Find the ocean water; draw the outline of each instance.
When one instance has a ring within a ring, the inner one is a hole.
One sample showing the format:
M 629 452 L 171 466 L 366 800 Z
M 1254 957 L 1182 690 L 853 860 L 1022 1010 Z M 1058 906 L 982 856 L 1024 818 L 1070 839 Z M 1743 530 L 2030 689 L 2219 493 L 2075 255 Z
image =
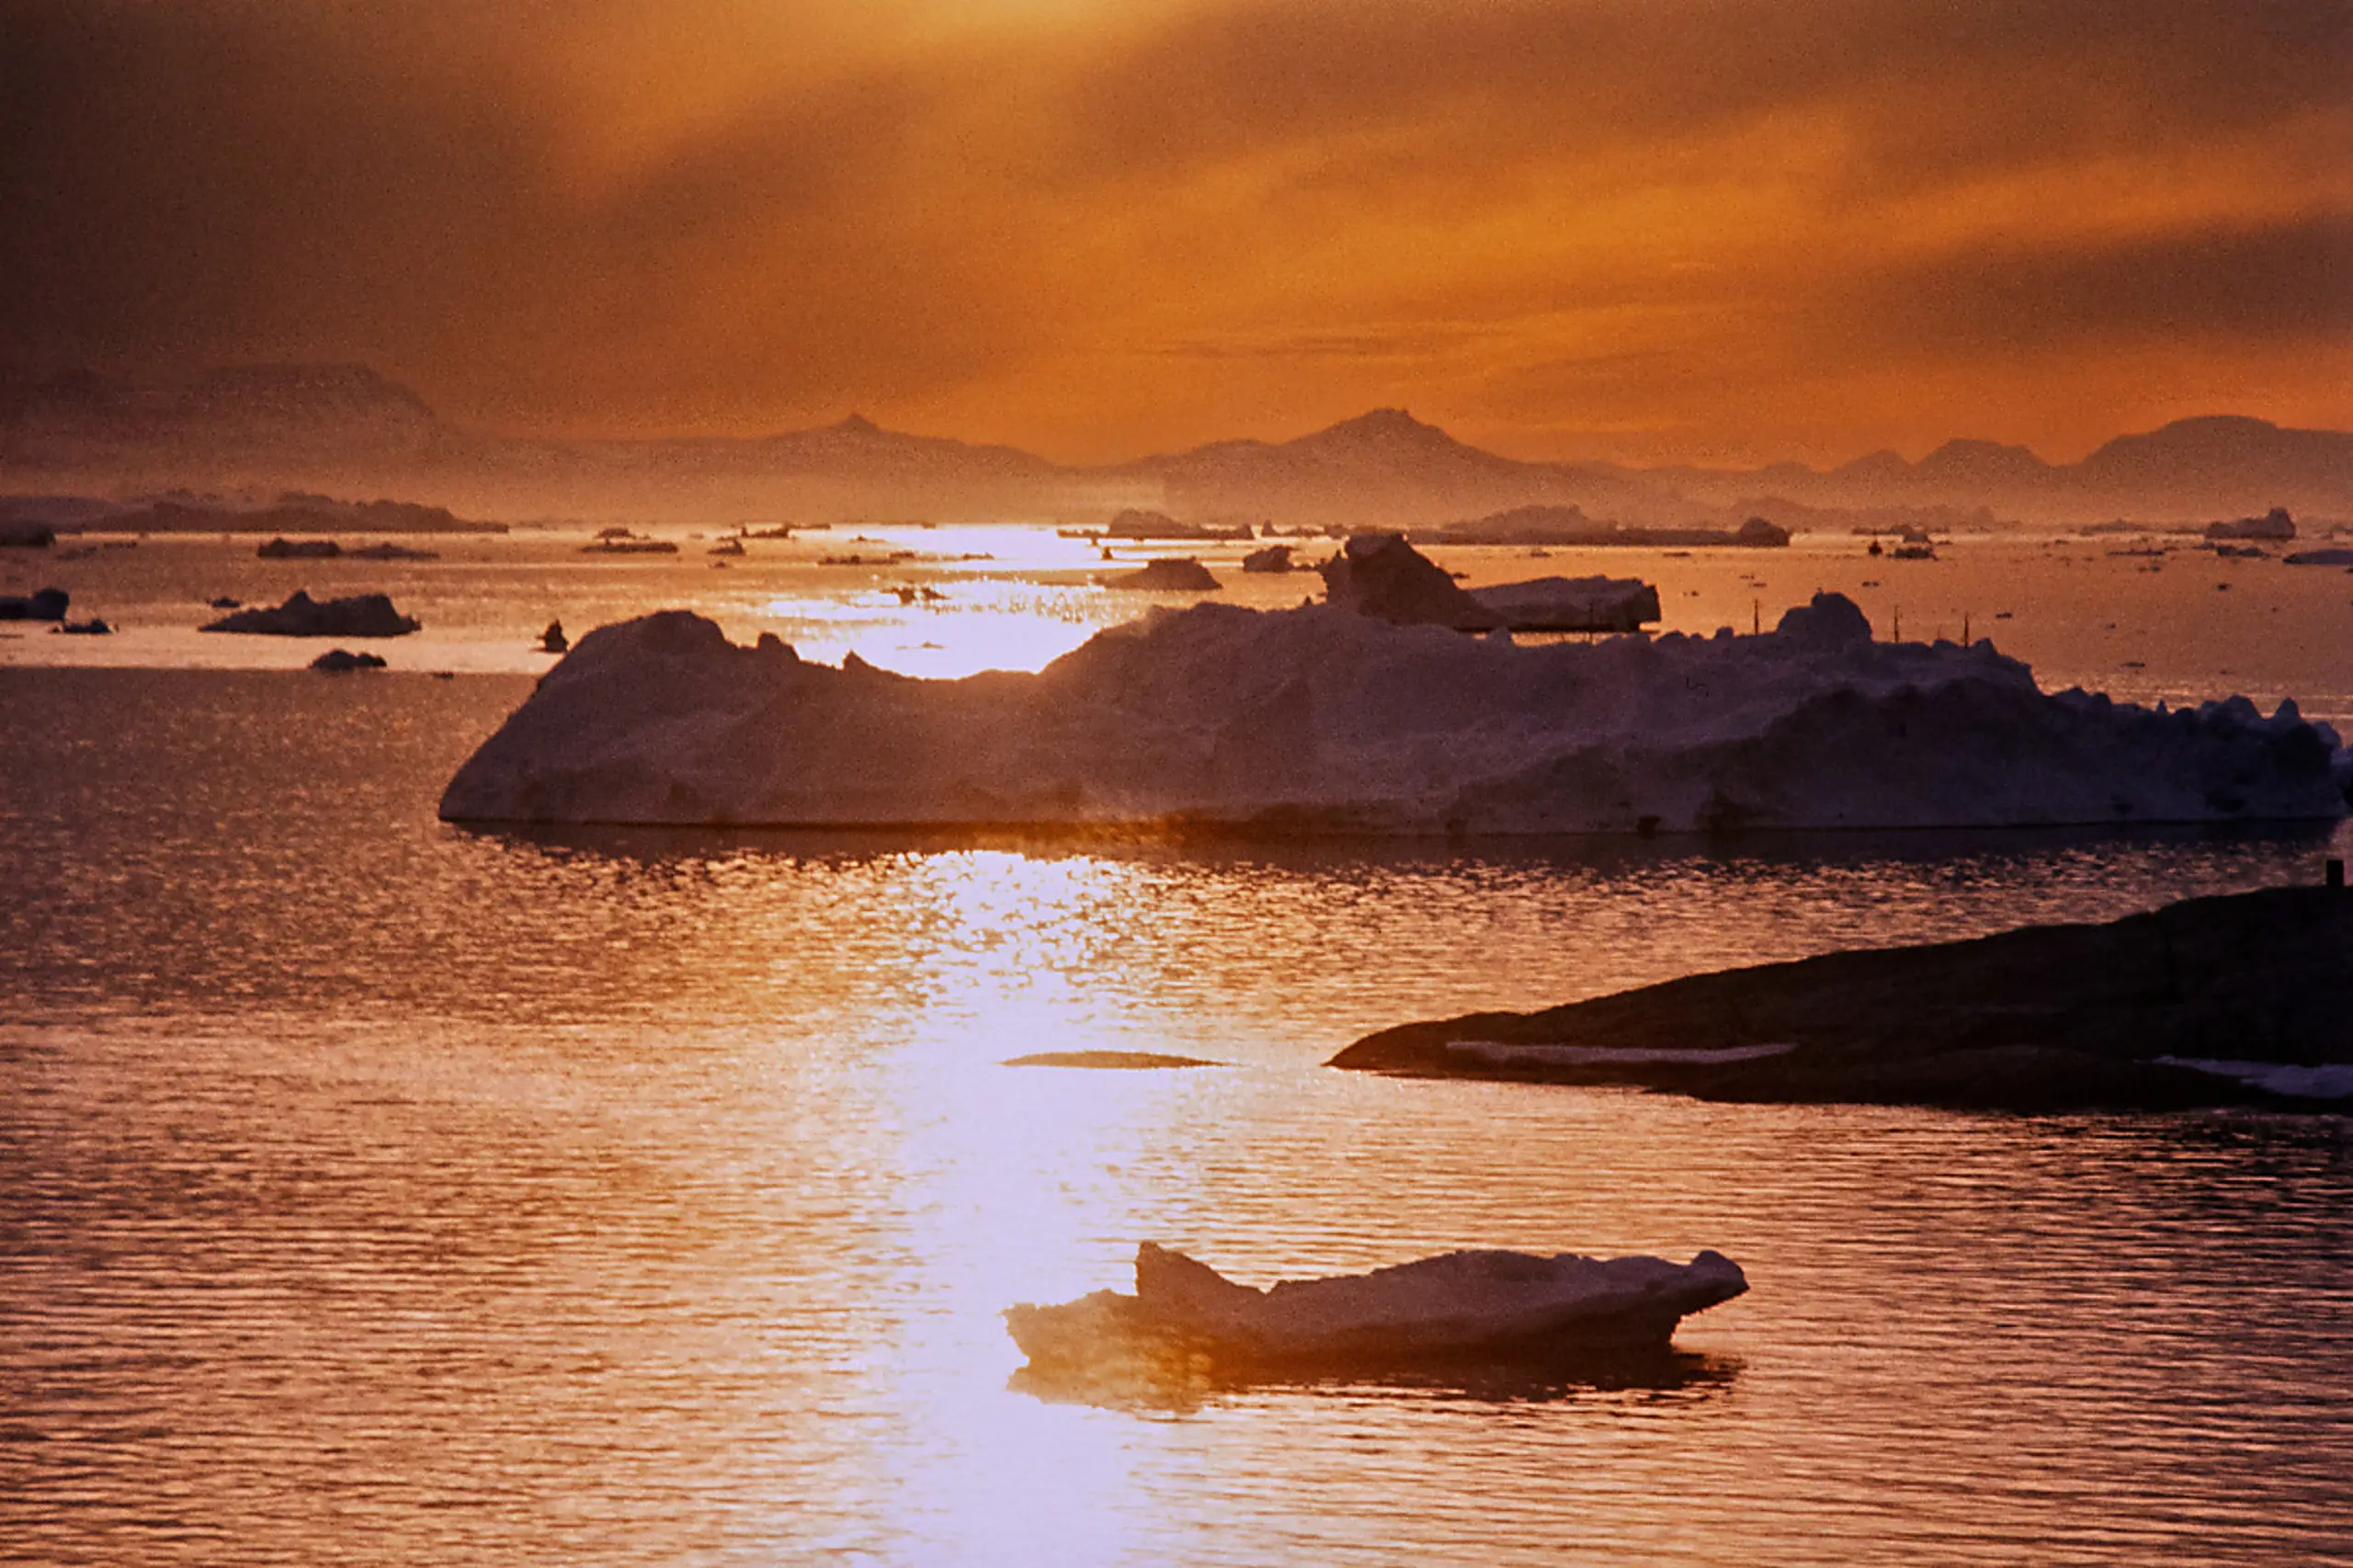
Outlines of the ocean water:
M 1072 540 L 933 529 L 915 543 L 999 560 L 864 570 L 778 562 L 586 562 L 554 537 L 452 543 L 418 566 L 254 562 L 249 541 L 173 540 L 9 573 L 61 577 L 119 637 L 0 640 L 0 1562 L 58 1563 L 2304 1562 L 2353 1557 L 2353 1124 L 2340 1117 L 2003 1118 L 1881 1108 L 1714 1106 L 1625 1092 L 1383 1081 L 1319 1065 L 1357 1034 L 1412 1017 L 1550 1003 L 1721 965 L 2142 909 L 2178 896 L 2310 879 L 2353 833 L 1812 836 L 1721 842 L 1278 845 L 826 835 L 468 832 L 434 820 L 440 784 L 528 690 L 528 634 L 666 602 L 904 667 L 1020 662 L 1122 613 Z M 1175 1244 L 1253 1284 L 1470 1245 L 1735 1256 L 1751 1294 L 1686 1323 L 1670 1360 L 1576 1375 L 1071 1389 L 1024 1381 L 1000 1309 L 1122 1285 L 1138 1240 Z M 1930 582 L 2058 683 L 2352 709 L 2342 575 L 2257 562 L 2142 562 L 2031 542 L 1957 550 L 1904 587 L 1907 635 Z M 389 585 L 428 631 L 386 646 L 393 674 L 334 679 L 292 670 L 315 646 L 194 633 L 212 594 L 274 599 L 306 579 L 313 594 Z M 1474 574 L 1641 569 L 1697 623 L 1896 572 L 1841 544 L 1808 554 L 1592 562 L 1464 552 Z M 1220 1065 L 1155 1074 L 1009 1068 L 1012 1055 L 1085 1049 L 1172 1051 Z M 961 608 L 901 607 L 891 586 L 921 579 Z M 1297 579 L 1233 590 L 1289 603 Z
M 214 597 L 273 605 L 301 586 L 318 597 L 383 590 L 425 630 L 378 650 L 404 670 L 522 674 L 546 667 L 530 644 L 551 618 L 572 631 L 660 608 L 697 608 L 745 642 L 766 631 L 829 663 L 850 652 L 883 667 L 934 677 L 988 668 L 1034 668 L 1107 625 L 1188 597 L 1106 591 L 1095 580 L 1159 555 L 1198 554 L 1222 580 L 1222 600 L 1270 608 L 1322 595 L 1313 574 L 1243 574 L 1244 544 L 1119 546 L 1112 560 L 1048 527 L 861 525 L 810 531 L 787 541 L 750 540 L 742 558 L 708 555 L 718 537 L 657 529 L 680 548 L 676 556 L 596 557 L 580 552 L 585 530 L 526 528 L 508 535 L 410 539 L 440 555 L 435 562 L 258 561 L 251 537 L 161 535 L 108 540 L 79 559 L 0 550 L 0 595 L 55 585 L 73 594 L 74 618 L 101 615 L 119 630 L 112 638 L 75 638 L 0 622 L 0 665 L 296 668 L 318 651 L 301 640 L 199 634 Z M 2030 664 L 2048 690 L 2081 685 L 2130 701 L 2184 703 L 2244 692 L 2268 711 L 2283 697 L 2353 733 L 2353 572 L 2216 557 L 2179 538 L 1962 536 L 1923 562 L 1869 557 L 1859 539 L 1802 535 L 1791 549 L 1698 551 L 1441 549 L 1432 554 L 1472 585 L 1549 575 L 1637 575 L 1659 587 L 1665 631 L 1770 629 L 1782 611 L 1823 589 L 1848 594 L 1883 637 L 1984 639 Z M 1295 540 L 1302 562 L 1329 553 L 1329 540 Z M 904 604 L 896 590 L 927 588 L 940 597 Z

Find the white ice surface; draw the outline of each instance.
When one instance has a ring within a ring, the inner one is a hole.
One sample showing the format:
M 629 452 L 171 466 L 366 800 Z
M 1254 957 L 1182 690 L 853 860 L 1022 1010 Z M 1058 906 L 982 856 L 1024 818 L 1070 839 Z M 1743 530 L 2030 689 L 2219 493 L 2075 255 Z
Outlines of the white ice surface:
M 451 781 L 441 808 L 453 820 L 733 824 L 1096 824 L 1183 819 L 1302 831 L 1516 833 L 2134 823 L 2337 817 L 2345 801 L 2329 768 L 2336 737 L 2283 708 L 2268 719 L 2242 699 L 2161 714 L 2076 692 L 2046 697 L 2024 665 L 1980 644 L 1876 643 L 1853 605 L 1827 595 L 1766 636 L 1613 640 L 1525 648 L 1427 626 L 1400 627 L 1323 605 L 1273 612 L 1203 604 L 1110 629 L 1035 674 L 991 672 L 953 681 L 911 680 L 848 658 L 840 669 L 804 662 L 774 639 L 743 649 L 701 617 L 670 611 L 591 631 Z
M 1154 1335 L 1175 1336 L 1273 1361 L 1352 1354 L 1415 1356 L 1540 1343 L 1558 1347 L 1665 1343 L 1678 1319 L 1745 1292 L 1747 1283 L 1738 1265 L 1717 1252 L 1702 1251 L 1686 1265 L 1647 1256 L 1605 1259 L 1572 1254 L 1541 1256 L 1492 1249 L 1454 1252 L 1361 1274 L 1281 1282 L 1263 1290 L 1233 1282 L 1193 1258 L 1147 1243 L 1139 1247 L 1134 1297 L 1104 1290 L 1057 1307 L 1018 1306 L 1006 1315 L 1016 1338 L 1034 1358 L 1079 1359 L 1097 1352 L 1100 1342 Z

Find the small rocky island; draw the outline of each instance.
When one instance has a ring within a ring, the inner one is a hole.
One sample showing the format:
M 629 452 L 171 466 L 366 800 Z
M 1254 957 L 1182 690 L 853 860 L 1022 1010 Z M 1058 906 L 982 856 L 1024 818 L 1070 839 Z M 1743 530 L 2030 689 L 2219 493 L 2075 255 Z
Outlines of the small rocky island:
M 2033 1112 L 2091 1108 L 2170 1109 L 2224 1105 L 2353 1108 L 2353 893 L 2341 887 L 2293 887 L 2188 901 L 2107 924 L 2034 926 L 1972 940 L 1839 953 L 1686 978 L 1533 1013 L 1486 1013 L 1387 1028 L 1351 1044 L 1328 1065 L 1409 1075 L 1635 1086 L 1718 1100 L 1905 1104 Z
M 316 602 L 300 588 L 278 607 L 240 609 L 200 627 L 201 631 L 261 635 L 385 638 L 404 635 L 420 630 L 421 622 L 398 611 L 388 595 L 378 593 Z
M 1107 588 L 1169 592 L 1206 592 L 1218 590 L 1223 585 L 1194 557 L 1153 559 L 1138 570 L 1103 576 L 1099 585 Z

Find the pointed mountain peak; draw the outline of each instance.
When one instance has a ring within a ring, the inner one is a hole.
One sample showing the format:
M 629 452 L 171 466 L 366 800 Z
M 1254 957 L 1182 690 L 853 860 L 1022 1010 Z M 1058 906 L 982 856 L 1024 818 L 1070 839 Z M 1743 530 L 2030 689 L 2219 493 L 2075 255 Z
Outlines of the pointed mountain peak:
M 1851 460 L 1831 471 L 1835 474 L 1844 477 L 1874 479 L 1903 476 L 1910 472 L 1910 466 L 1896 450 L 1881 449 Z
M 1426 442 L 1452 442 L 1452 437 L 1440 428 L 1417 420 L 1405 409 L 1382 407 L 1375 409 L 1332 426 L 1319 434 L 1325 437 L 1387 440 L 1408 438 Z
M 870 436 L 881 433 L 881 428 L 861 414 L 853 412 L 831 426 L 835 431 L 850 436 Z
M 1923 475 L 1992 483 L 2029 481 L 2048 474 L 2048 465 L 2027 447 L 1972 438 L 1954 438 L 1933 449 L 1916 467 Z

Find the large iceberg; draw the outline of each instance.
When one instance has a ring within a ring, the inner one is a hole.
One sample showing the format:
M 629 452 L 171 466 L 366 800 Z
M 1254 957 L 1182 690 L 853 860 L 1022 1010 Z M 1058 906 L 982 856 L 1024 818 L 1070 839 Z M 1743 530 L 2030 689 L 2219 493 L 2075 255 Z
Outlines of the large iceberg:
M 1088 1368 L 1170 1355 L 1200 1356 L 1226 1369 L 1376 1368 L 1471 1358 L 1554 1356 L 1664 1347 L 1682 1318 L 1738 1296 L 1748 1287 L 1739 1265 L 1717 1252 L 1700 1251 L 1688 1265 L 1646 1256 L 1605 1259 L 1571 1254 L 1548 1256 L 1493 1249 L 1453 1252 L 1362 1274 L 1280 1282 L 1264 1290 L 1236 1283 L 1181 1253 L 1143 1243 L 1137 1251 L 1134 1295 L 1104 1290 L 1058 1305 L 1018 1304 L 1004 1312 L 1009 1333 L 1035 1367 Z
M 1979 644 L 1879 643 L 1851 601 L 1823 594 L 1763 636 L 1666 637 L 1530 647 L 1317 605 L 1269 612 L 1206 603 L 1107 630 L 1042 670 L 924 681 L 848 658 L 838 668 L 804 661 L 772 635 L 745 648 L 691 612 L 665 611 L 588 633 L 451 779 L 439 808 L 450 821 L 748 825 L 1212 824 L 1266 831 L 1498 834 L 2331 819 L 2346 808 L 2331 763 L 2337 737 L 2284 703 L 2268 718 L 2244 699 L 2154 712 L 2078 691 L 2044 695 L 2024 665 Z

